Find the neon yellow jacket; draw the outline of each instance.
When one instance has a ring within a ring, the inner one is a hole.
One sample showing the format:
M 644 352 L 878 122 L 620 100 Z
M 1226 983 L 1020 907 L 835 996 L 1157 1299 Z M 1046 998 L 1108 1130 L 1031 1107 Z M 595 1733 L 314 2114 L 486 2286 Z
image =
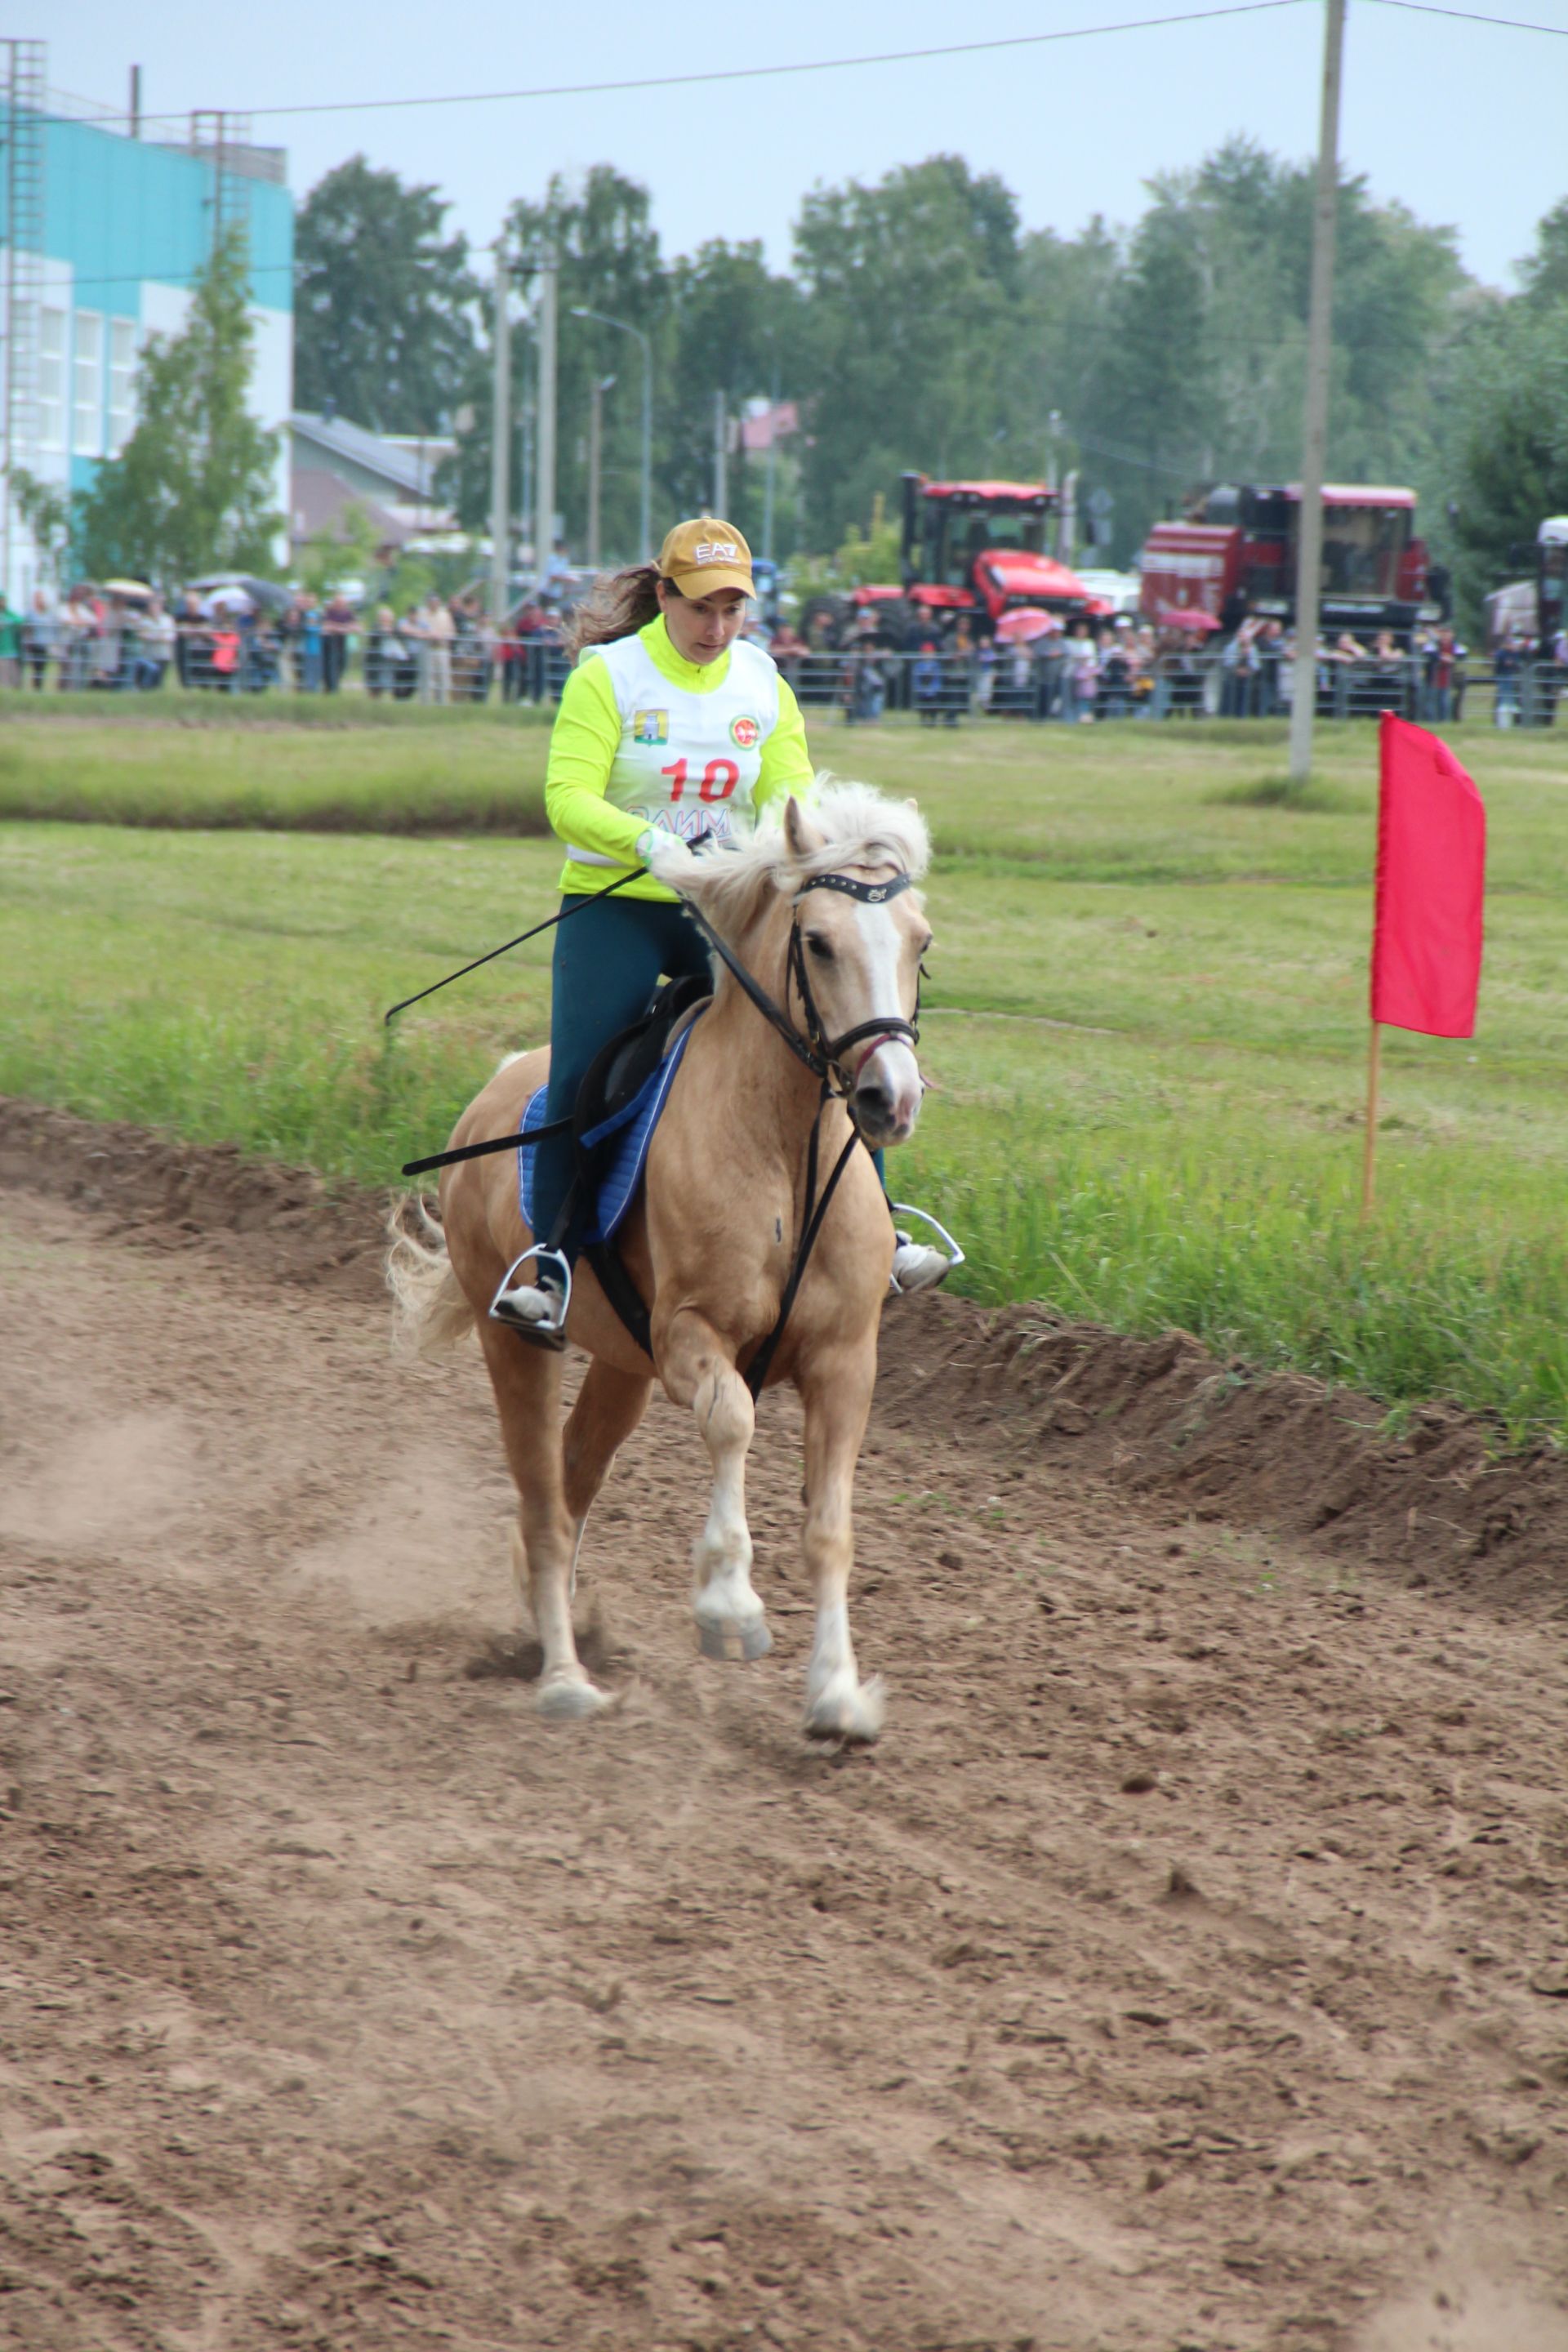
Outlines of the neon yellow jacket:
M 639 866 L 636 846 L 647 824 L 615 806 L 605 794 L 620 744 L 623 721 L 605 662 L 587 659 L 566 680 L 552 735 L 545 786 L 546 810 L 552 827 L 571 849 L 590 852 L 602 863 L 578 863 L 570 855 L 560 881 L 564 893 L 595 893 Z M 809 793 L 814 773 L 801 714 L 792 689 L 782 677 L 778 680 L 778 719 L 762 747 L 760 776 L 751 796 L 756 810 L 784 794 Z M 730 653 L 705 666 L 692 665 L 678 655 L 661 614 L 637 634 L 653 664 L 674 686 L 694 694 L 711 693 L 723 685 L 730 672 Z M 678 895 L 644 872 L 617 895 L 670 902 Z

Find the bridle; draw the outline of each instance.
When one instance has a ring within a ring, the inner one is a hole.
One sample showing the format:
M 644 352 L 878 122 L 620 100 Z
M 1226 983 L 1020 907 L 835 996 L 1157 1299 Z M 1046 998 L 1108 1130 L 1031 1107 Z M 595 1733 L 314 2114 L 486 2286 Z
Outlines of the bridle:
M 748 998 L 802 1063 L 820 1080 L 826 1094 L 848 1100 L 868 1060 L 882 1043 L 919 1044 L 919 988 L 913 1022 L 898 1015 L 877 1016 L 849 1028 L 835 1038 L 828 1037 L 811 987 L 799 918 L 801 901 L 814 889 L 830 889 L 870 907 L 887 904 L 912 887 L 912 877 L 904 872 L 885 882 L 863 882 L 847 874 L 828 872 L 806 878 L 796 894 L 786 957 L 783 1006 L 750 972 L 689 897 L 685 908 Z M 792 986 L 800 999 L 805 1027 L 796 1026 L 787 1009 Z M 856 1045 L 865 1046 L 851 1074 L 845 1070 L 844 1058 Z

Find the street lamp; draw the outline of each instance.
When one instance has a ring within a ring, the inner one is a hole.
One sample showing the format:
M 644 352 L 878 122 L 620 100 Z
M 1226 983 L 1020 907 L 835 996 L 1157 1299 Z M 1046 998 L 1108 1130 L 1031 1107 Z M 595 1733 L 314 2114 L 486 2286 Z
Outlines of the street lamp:
M 651 529 L 652 369 L 651 340 L 644 331 L 586 306 L 573 306 L 572 316 L 593 320 L 632 336 L 641 347 L 643 364 L 643 383 L 641 435 L 641 461 L 640 530 L 642 560 L 647 562 L 652 559 Z

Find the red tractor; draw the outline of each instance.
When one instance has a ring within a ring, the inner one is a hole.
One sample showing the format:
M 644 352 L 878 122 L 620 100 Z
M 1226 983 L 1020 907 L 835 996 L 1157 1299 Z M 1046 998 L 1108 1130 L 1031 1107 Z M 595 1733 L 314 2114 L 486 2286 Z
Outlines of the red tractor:
M 1293 622 L 1300 488 L 1219 485 L 1194 494 L 1183 519 L 1154 525 L 1142 553 L 1141 614 L 1156 624 L 1176 612 L 1200 611 L 1228 632 L 1250 613 Z M 1407 488 L 1325 484 L 1321 625 L 1329 634 L 1349 632 L 1360 638 L 1385 629 L 1406 640 L 1417 623 L 1444 618 L 1443 602 L 1428 599 L 1444 582 L 1429 567 L 1426 543 L 1414 535 L 1415 494 Z
M 1070 570 L 1046 552 L 1046 541 L 1059 494 L 1044 484 L 984 480 L 933 482 L 917 472 L 904 472 L 900 588 L 867 584 L 844 596 L 816 595 L 803 604 L 799 624 L 803 635 L 821 649 L 837 648 L 862 633 L 901 651 L 923 633 L 942 634 L 959 613 L 970 614 L 978 634 L 990 635 L 1004 614 L 1027 608 L 1043 610 L 1062 622 L 1105 609 Z M 875 631 L 864 627 L 865 614 L 875 616 Z

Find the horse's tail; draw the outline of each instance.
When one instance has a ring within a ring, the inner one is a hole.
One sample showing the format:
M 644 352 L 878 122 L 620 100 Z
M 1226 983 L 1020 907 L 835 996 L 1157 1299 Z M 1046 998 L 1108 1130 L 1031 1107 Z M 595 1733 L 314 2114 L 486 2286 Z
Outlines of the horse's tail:
M 452 1268 L 440 1217 L 422 1195 L 401 1195 L 393 1204 L 385 1223 L 390 1244 L 385 1263 L 386 1281 L 395 1301 L 395 1343 L 401 1352 L 433 1358 L 451 1351 L 474 1327 L 475 1313 Z

